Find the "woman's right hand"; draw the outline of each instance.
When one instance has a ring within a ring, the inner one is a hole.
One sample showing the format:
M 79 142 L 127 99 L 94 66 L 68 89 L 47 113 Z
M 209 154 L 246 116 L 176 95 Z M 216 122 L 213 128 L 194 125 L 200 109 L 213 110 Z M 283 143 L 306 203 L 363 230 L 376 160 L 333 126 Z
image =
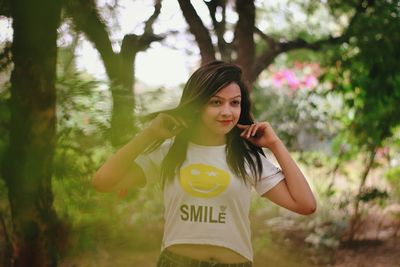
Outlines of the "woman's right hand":
M 187 125 L 183 119 L 176 117 L 174 117 L 168 114 L 164 113 L 159 113 L 150 123 L 150 124 L 145 130 L 147 133 L 151 135 L 156 139 L 162 140 L 171 138 L 175 136 L 185 128 L 187 128 Z

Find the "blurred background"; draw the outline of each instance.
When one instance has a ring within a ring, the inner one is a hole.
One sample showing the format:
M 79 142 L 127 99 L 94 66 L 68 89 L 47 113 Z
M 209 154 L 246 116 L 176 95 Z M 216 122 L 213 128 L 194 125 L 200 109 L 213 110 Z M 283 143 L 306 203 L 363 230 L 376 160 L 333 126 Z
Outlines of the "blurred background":
M 400 2 L 395 0 L 284 0 L 280 1 L 242 0 L 147 0 L 37 0 L 0 0 L 0 266 L 154 266 L 159 254 L 163 228 L 162 194 L 159 185 L 113 193 L 98 193 L 91 187 L 91 177 L 107 158 L 130 139 L 143 126 L 142 115 L 176 105 L 185 82 L 193 71 L 210 60 L 218 59 L 237 63 L 243 68 L 245 80 L 250 84 L 254 118 L 270 122 L 302 168 L 317 197 L 318 211 L 310 216 L 302 216 L 283 209 L 254 194 L 250 216 L 252 223 L 255 266 L 399 266 L 400 258 L 400 31 Z

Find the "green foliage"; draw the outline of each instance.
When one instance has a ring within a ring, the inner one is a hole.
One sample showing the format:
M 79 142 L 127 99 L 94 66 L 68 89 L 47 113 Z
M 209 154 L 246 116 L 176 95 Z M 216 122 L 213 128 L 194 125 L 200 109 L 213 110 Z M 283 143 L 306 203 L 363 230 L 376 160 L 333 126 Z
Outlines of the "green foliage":
M 310 42 L 320 39 L 330 34 L 330 29 L 325 25 L 328 23 L 334 23 L 334 17 L 329 14 L 328 6 L 321 1 L 303 0 L 286 0 L 282 1 L 260 1 L 257 5 L 257 23 L 262 31 L 275 39 L 285 40 L 301 39 Z
M 335 91 L 343 95 L 346 106 L 345 112 L 349 114 L 348 118 L 344 121 L 346 128 L 355 136 L 350 140 L 360 147 L 380 146 L 384 140 L 393 134 L 393 128 L 400 123 L 400 110 L 397 105 L 400 101 L 400 68 L 398 61 L 400 54 L 397 46 L 400 41 L 399 35 L 394 33 L 400 31 L 399 9 L 396 1 L 374 1 L 370 3 L 365 1 L 362 6 L 363 11 L 354 23 L 349 33 L 352 37 L 337 49 L 331 51 L 331 58 L 335 65 L 330 70 L 325 77 L 334 84 Z M 336 5 L 332 4 L 333 8 L 340 8 Z
M 3 162 L 4 152 L 9 141 L 9 127 L 10 115 L 11 115 L 9 106 L 10 96 L 11 98 L 9 87 L 10 89 L 9 83 L 6 83 L 4 88 L 0 89 L 0 164 Z M 0 173 L 0 216 L 6 225 L 6 231 L 11 234 L 12 225 L 11 218 L 11 212 L 8 200 L 8 190 L 1 172 Z
M 257 237 L 258 238 L 253 238 L 253 242 L 252 242 L 254 254 L 258 254 L 262 252 L 266 247 L 271 247 L 272 245 L 272 238 L 269 232 L 267 232 L 262 235 Z
M 3 230 L 7 231 L 7 233 L 10 237 L 12 233 L 11 228 L 12 230 L 11 211 L 8 200 L 8 190 L 3 179 L 0 178 L 0 223 L 4 222 L 6 229 Z M 1 228 L 3 226 L 1 225 L 0 225 Z
M 89 78 L 85 78 L 81 73 L 74 72 L 58 78 L 56 86 L 58 95 L 57 102 L 57 115 L 58 119 L 57 132 L 58 142 L 56 148 L 53 173 L 55 178 L 72 178 L 90 174 L 96 166 L 95 162 L 102 150 L 98 145 L 103 145 L 103 150 L 107 145 L 106 141 L 109 127 L 109 95 L 105 90 L 100 87 L 100 83 Z
M 347 222 L 341 218 L 329 218 L 326 222 L 315 225 L 313 231 L 306 237 L 305 242 L 309 243 L 319 249 L 333 249 L 338 247 L 340 243 L 339 239 L 343 234 L 347 226 Z
M 136 113 L 139 118 L 143 115 L 145 116 L 150 113 L 155 112 L 162 110 L 176 107 L 181 96 L 182 90 L 176 89 L 173 90 L 169 89 L 169 90 L 163 87 L 158 87 L 160 88 L 150 90 L 150 89 L 140 93 L 141 94 L 136 94 Z M 143 125 L 139 125 L 140 128 Z
M 301 222 L 302 228 L 306 230 L 307 235 L 304 241 L 314 247 L 317 251 L 326 255 L 330 255 L 329 251 L 332 251 L 338 247 L 347 228 L 348 224 L 349 216 L 347 208 L 350 202 L 348 196 L 345 191 L 340 190 L 331 195 L 327 195 L 323 194 L 324 186 L 317 186 L 318 190 L 315 192 L 319 193 L 318 204 L 318 209 L 315 215 Z M 330 262 L 330 259 L 326 260 Z
M 11 94 L 10 95 L 9 85 L 6 85 L 0 92 L 0 162 L 2 162 L 3 154 L 9 139 L 9 126 L 10 116 L 11 114 L 9 106 Z
M 90 182 L 93 173 L 112 151 L 108 142 L 110 107 L 110 95 L 106 86 L 88 75 L 75 70 L 73 59 L 67 58 L 74 54 L 66 49 L 60 49 L 59 68 L 56 84 L 57 96 L 57 142 L 53 165 L 53 180 L 54 206 L 58 214 L 71 229 L 68 238 L 68 255 L 85 251 L 95 250 L 98 244 L 119 234 L 113 225 L 117 225 L 119 217 L 115 216 L 108 218 L 102 209 L 99 209 L 100 205 Z M 105 233 L 99 236 L 98 233 Z
M 58 140 L 54 162 L 54 168 L 53 191 L 55 196 L 54 203 L 57 212 L 70 227 L 70 234 L 68 244 L 69 250 L 67 254 L 71 256 L 86 252 L 96 252 L 99 248 L 122 249 L 131 249 L 140 251 L 159 248 L 162 234 L 162 194 L 154 187 L 132 191 L 124 198 L 118 196 L 118 192 L 107 194 L 96 192 L 91 185 L 91 178 L 95 172 L 114 151 L 108 141 L 111 97 L 105 85 L 84 74 L 71 70 L 60 72 L 57 82 L 58 102 Z M 159 92 L 156 92 L 153 97 L 157 97 Z M 149 101 L 153 99 L 150 93 Z M 145 103 L 140 103 L 147 107 Z M 147 234 L 151 231 L 152 235 Z
M 314 150 L 315 151 L 305 151 L 300 153 L 298 159 L 296 160 L 309 167 L 310 167 L 318 169 L 321 168 L 328 168 L 328 169 L 332 167 L 334 163 L 335 157 Z
M 391 188 L 396 199 L 400 202 L 400 167 L 395 167 L 390 169 L 385 173 L 385 177 L 391 186 Z
M 162 195 L 154 187 L 130 193 L 124 198 L 119 197 L 117 192 L 111 193 L 100 193 L 95 191 L 90 183 L 90 177 L 82 177 L 81 178 L 56 180 L 53 183 L 53 190 L 55 194 L 55 206 L 58 213 L 64 220 L 70 224 L 71 230 L 69 241 L 69 247 L 68 256 L 79 255 L 82 251 L 93 252 L 97 251 L 99 247 L 113 249 L 129 249 L 137 251 L 152 250 L 158 248 L 161 241 L 162 231 Z M 152 236 L 147 234 L 152 231 Z
M 381 190 L 375 187 L 370 187 L 368 188 L 364 188 L 363 190 L 357 197 L 360 201 L 365 202 L 363 203 L 372 201 L 377 200 L 381 202 L 387 199 L 389 196 L 386 190 Z
M 270 87 L 255 86 L 252 93 L 253 107 L 253 112 L 257 120 L 265 120 L 269 121 L 276 131 L 280 138 L 284 141 L 286 145 L 293 149 L 301 149 L 310 150 L 310 147 L 305 148 L 306 145 L 299 142 L 299 135 L 304 134 L 311 136 L 318 141 L 313 144 L 329 140 L 334 136 L 338 128 L 338 124 L 335 118 L 335 112 L 340 106 L 334 96 L 321 87 L 314 91 L 306 90 L 298 90 L 289 94 L 288 89 L 282 88 L 281 89 Z

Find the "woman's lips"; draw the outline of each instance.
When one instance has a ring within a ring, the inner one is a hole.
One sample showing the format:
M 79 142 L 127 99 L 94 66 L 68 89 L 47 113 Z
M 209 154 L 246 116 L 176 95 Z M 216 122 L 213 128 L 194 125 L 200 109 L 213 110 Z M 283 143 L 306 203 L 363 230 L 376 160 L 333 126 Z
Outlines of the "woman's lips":
M 219 120 L 218 122 L 224 125 L 230 125 L 231 124 L 233 120 Z

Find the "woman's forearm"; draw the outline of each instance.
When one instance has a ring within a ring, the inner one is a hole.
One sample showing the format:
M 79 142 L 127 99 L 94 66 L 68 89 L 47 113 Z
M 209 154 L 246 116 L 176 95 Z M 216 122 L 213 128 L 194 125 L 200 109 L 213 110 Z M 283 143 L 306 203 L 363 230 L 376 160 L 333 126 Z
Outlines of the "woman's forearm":
M 106 191 L 103 189 L 108 189 L 113 187 L 121 181 L 126 173 L 131 167 L 135 158 L 141 153 L 155 140 L 151 133 L 145 130 L 139 133 L 134 137 L 107 160 L 99 169 L 95 174 L 92 181 L 93 186 L 100 191 Z
M 316 208 L 316 202 L 313 194 L 306 179 L 296 163 L 292 158 L 289 152 L 283 143 L 279 140 L 269 149 L 272 151 L 281 167 L 284 174 L 288 190 L 294 201 L 299 205 L 303 207 L 308 208 L 312 210 Z

